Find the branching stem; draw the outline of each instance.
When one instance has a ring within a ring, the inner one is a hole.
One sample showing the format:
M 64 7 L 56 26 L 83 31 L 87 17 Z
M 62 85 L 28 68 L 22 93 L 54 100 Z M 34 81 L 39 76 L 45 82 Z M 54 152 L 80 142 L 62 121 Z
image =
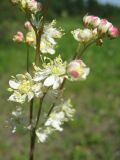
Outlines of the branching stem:
M 83 54 L 87 49 L 89 47 L 97 41 L 95 40 L 91 42 L 87 45 L 85 46 L 84 46 L 82 50 L 81 49 L 81 53 L 80 50 L 81 44 L 79 43 L 78 45 L 75 53 L 72 60 L 76 59 L 77 58 L 81 58 Z M 55 107 L 55 103 L 54 102 L 51 106 L 49 112 L 48 110 L 47 119 L 48 119 L 54 108 Z M 60 90 L 62 90 L 65 84 L 66 81 L 66 77 L 61 85 Z M 58 98 L 57 96 L 56 100 Z

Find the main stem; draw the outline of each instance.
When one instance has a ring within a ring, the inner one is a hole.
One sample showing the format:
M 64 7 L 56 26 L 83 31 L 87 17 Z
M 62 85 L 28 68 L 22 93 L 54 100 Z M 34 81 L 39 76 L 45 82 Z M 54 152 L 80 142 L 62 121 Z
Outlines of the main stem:
M 33 106 L 34 100 L 33 98 L 30 102 L 30 108 L 29 106 L 30 109 L 29 122 L 30 127 L 32 128 L 32 124 L 33 114 Z M 29 67 L 30 69 L 29 64 L 29 55 L 30 57 L 29 48 L 29 44 L 27 44 L 27 57 L 26 58 L 27 62 L 26 60 L 27 65 L 26 67 L 28 74 L 29 72 Z M 33 155 L 32 157 L 33 153 L 32 147 L 33 149 L 32 145 L 33 147 L 32 141 L 29 143 L 31 143 L 30 146 L 30 158 L 31 156 L 30 160 L 33 160 Z M 31 138 L 29 139 L 32 139 L 32 131 L 30 132 L 30 136 Z
M 34 160 L 34 154 L 35 148 L 36 136 L 36 132 L 35 134 L 36 130 L 39 120 L 41 112 L 43 99 L 44 99 L 44 95 L 40 100 L 39 110 L 38 113 L 37 120 L 35 126 L 31 126 L 31 134 L 30 139 L 31 137 L 30 142 L 30 149 L 29 160 Z M 43 27 L 42 26 L 41 30 L 37 31 L 37 29 L 35 30 L 36 36 L 36 47 L 35 62 L 36 66 L 39 66 L 40 60 L 40 48 L 41 36 L 43 31 Z M 33 108 L 33 105 L 32 106 Z
M 35 143 L 36 138 L 35 129 L 36 131 L 35 127 L 31 126 L 30 141 L 30 149 L 29 160 L 34 160 L 34 157 Z M 35 63 L 38 67 L 40 60 L 40 37 L 38 33 L 36 31 L 36 50 L 35 59 Z M 30 109 L 31 110 L 33 110 L 33 102 Z M 30 118 L 32 116 L 30 111 Z
M 44 95 L 40 100 L 39 108 L 38 112 L 37 119 L 35 126 L 32 128 L 31 137 L 30 151 L 30 155 L 29 160 L 34 160 L 34 153 L 35 149 L 36 135 L 36 131 L 39 121 L 42 109 L 42 105 L 45 95 L 44 93 Z

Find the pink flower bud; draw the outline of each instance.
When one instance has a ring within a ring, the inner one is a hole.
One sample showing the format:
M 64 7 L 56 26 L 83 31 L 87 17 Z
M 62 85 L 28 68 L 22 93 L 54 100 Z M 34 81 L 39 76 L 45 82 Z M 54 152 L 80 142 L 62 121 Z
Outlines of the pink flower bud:
M 101 21 L 99 17 L 95 17 L 95 15 L 91 20 L 90 25 L 91 25 L 96 28 L 100 23 L 100 21 Z
M 91 18 L 92 20 L 93 16 L 87 16 L 87 15 L 83 17 L 83 21 L 85 26 L 88 26 L 91 21 Z
M 92 30 L 86 28 L 82 30 L 80 29 L 75 30 L 70 33 L 72 33 L 74 38 L 78 41 L 82 43 L 86 43 L 92 39 L 93 39 L 93 35 Z
M 32 26 L 30 22 L 28 20 L 27 23 L 26 21 L 24 25 L 26 29 L 31 30 L 32 28 Z
M 82 60 L 75 60 L 73 61 L 68 64 L 67 71 L 68 74 L 72 81 L 73 80 L 82 80 L 86 79 L 86 78 L 89 73 L 89 71 L 90 69 L 86 67 L 86 66 L 83 62 Z
M 17 32 L 17 34 L 13 37 L 13 41 L 19 42 L 23 42 L 24 38 L 24 36 L 22 32 Z
M 98 31 L 100 31 L 102 33 L 106 33 L 109 29 L 110 28 L 112 27 L 112 23 L 108 22 L 106 19 L 102 19 L 100 22 L 99 26 L 98 27 Z
M 70 74 L 72 77 L 77 78 L 79 77 L 79 72 L 75 71 L 71 71 Z
M 42 7 L 41 3 L 36 1 L 37 0 L 32 0 L 28 3 L 28 7 L 31 12 L 35 12 L 35 13 L 39 11 L 41 11 Z
M 119 32 L 118 28 L 114 27 L 111 27 L 110 29 L 109 27 L 108 34 L 111 38 L 117 38 L 119 36 Z
M 86 27 L 87 26 L 89 25 L 95 28 L 96 27 L 100 24 L 100 18 L 95 16 L 85 16 L 83 19 L 83 21 Z

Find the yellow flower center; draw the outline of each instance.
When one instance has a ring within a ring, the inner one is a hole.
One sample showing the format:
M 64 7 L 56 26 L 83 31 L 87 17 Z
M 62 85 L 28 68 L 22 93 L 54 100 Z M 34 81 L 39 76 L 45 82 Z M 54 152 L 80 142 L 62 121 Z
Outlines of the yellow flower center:
M 18 89 L 20 92 L 25 94 L 26 93 L 30 90 L 31 86 L 31 85 L 30 81 L 26 80 L 24 80 L 21 85 L 20 85 Z
M 65 69 L 63 68 L 57 67 L 53 67 L 52 72 L 52 74 L 57 75 L 61 75 L 65 74 Z

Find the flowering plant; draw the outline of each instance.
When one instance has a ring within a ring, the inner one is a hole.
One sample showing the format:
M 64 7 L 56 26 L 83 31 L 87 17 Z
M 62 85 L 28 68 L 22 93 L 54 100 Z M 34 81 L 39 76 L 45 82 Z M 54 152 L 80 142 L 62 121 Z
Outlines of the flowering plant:
M 49 135 L 56 131 L 63 131 L 62 125 L 66 122 L 73 119 L 75 113 L 75 109 L 72 105 L 70 99 L 64 101 L 63 93 L 66 80 L 75 81 L 86 80 L 86 79 L 90 72 L 90 68 L 86 66 L 86 65 L 81 59 L 83 54 L 87 48 L 94 44 L 101 46 L 105 38 L 108 39 L 113 39 L 118 37 L 119 33 L 118 29 L 105 19 L 100 19 L 99 17 L 86 15 L 83 19 L 84 28 L 79 28 L 75 30 L 71 31 L 73 38 L 77 41 L 78 45 L 74 55 L 71 61 L 66 61 L 64 62 L 59 54 L 55 59 L 49 57 L 49 54 L 54 55 L 56 52 L 57 39 L 62 38 L 64 31 L 60 28 L 56 28 L 56 21 L 54 20 L 50 23 L 46 23 L 45 19 L 46 17 L 46 9 L 41 3 L 34 0 L 11 0 L 13 4 L 17 6 L 26 14 L 27 20 L 25 23 L 26 34 L 23 34 L 20 30 L 13 38 L 13 42 L 25 43 L 27 46 L 27 66 L 25 74 L 18 74 L 14 77 L 13 75 L 9 83 L 10 86 L 8 90 L 12 93 L 8 100 L 18 103 L 22 106 L 25 102 L 30 104 L 30 111 L 29 122 L 24 127 L 30 131 L 30 151 L 29 160 L 34 160 L 34 153 L 36 138 L 38 138 L 38 142 L 44 143 L 47 139 Z M 35 59 L 33 63 L 33 69 L 30 68 L 29 59 L 29 50 L 32 46 L 35 50 Z M 48 109 L 45 113 L 41 115 L 44 103 L 47 96 L 52 97 L 52 102 Z M 36 117 L 33 116 L 34 108 L 34 103 L 36 99 L 40 100 L 38 113 Z M 20 108 L 18 106 L 17 109 L 12 112 L 12 116 L 19 119 L 22 113 Z M 12 132 L 16 132 L 17 128 L 15 125 Z M 41 116 L 42 116 L 42 123 L 39 122 Z

